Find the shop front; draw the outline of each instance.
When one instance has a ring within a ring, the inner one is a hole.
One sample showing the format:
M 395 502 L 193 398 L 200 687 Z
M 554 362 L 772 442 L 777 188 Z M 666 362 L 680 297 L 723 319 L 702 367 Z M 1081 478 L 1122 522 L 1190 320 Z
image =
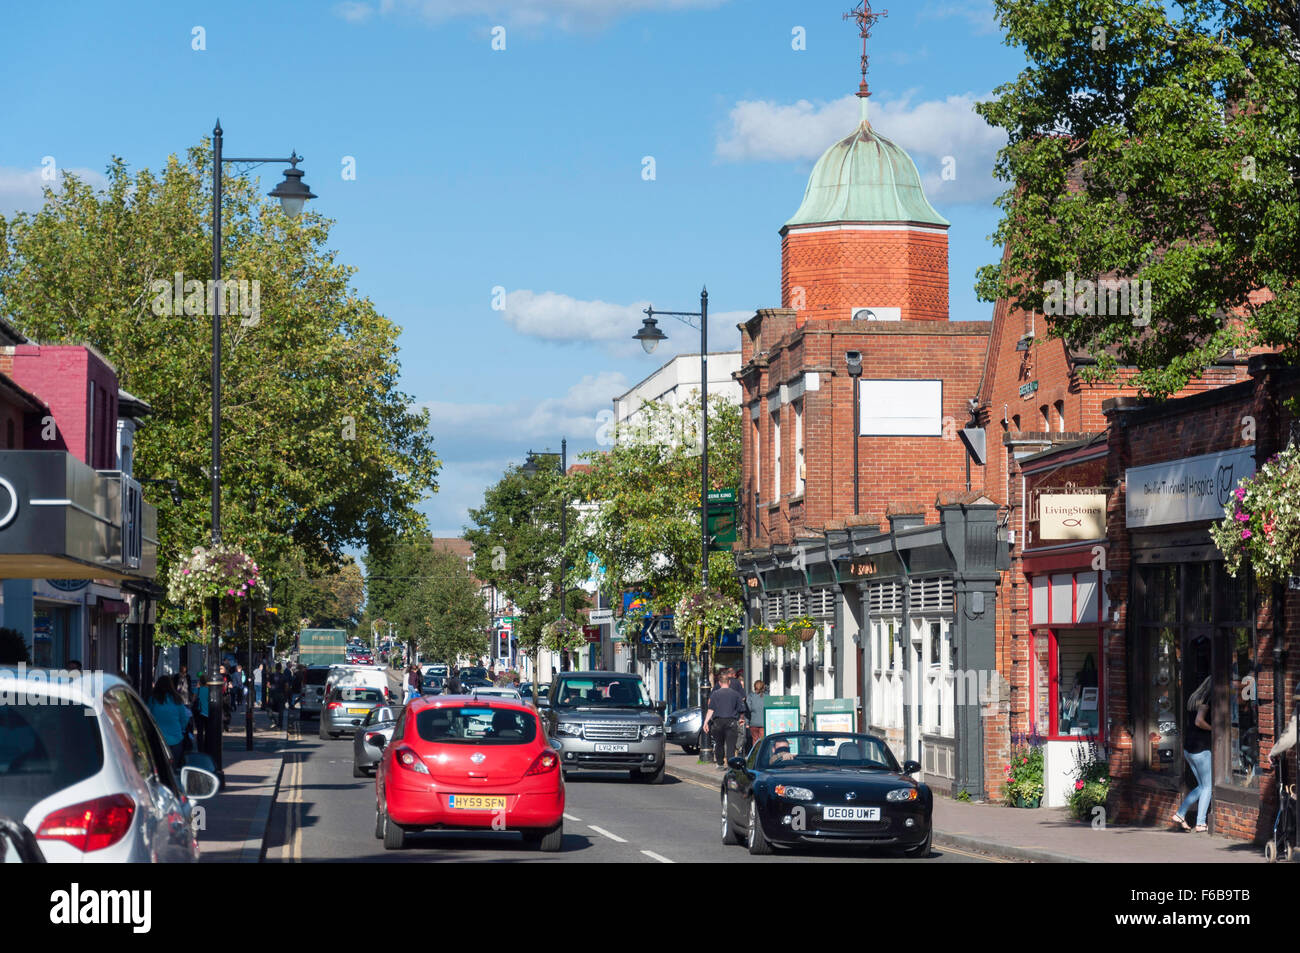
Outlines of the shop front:
M 1029 635 L 1027 685 L 1030 735 L 1044 749 L 1044 807 L 1065 807 L 1077 764 L 1103 756 L 1106 718 L 1104 671 L 1106 626 L 1112 612 L 1107 593 L 1107 516 L 1111 493 L 1106 485 L 1107 445 L 1101 440 L 1085 440 L 1021 459 L 1024 488 L 1022 568 L 1028 593 Z

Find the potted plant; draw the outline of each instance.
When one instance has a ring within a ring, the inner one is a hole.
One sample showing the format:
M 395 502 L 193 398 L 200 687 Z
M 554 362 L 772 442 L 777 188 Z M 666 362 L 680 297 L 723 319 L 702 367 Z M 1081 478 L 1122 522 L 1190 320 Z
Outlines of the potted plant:
M 1246 562 L 1252 566 L 1261 589 L 1274 583 L 1285 582 L 1300 563 L 1300 445 L 1293 444 L 1274 456 L 1252 476 L 1242 480 L 1232 493 L 1224 509 L 1225 518 L 1210 528 L 1211 535 L 1224 557 L 1226 570 L 1235 577 Z
M 1005 778 L 1003 788 L 1004 799 L 1010 804 L 1019 808 L 1039 808 L 1043 793 L 1044 759 L 1042 745 L 1025 744 L 1014 748 L 1009 762 L 1004 768 Z
M 544 647 L 553 652 L 576 651 L 584 647 L 587 643 L 581 626 L 572 620 L 562 618 L 554 620 L 543 625 L 541 633 L 541 642 Z
M 749 627 L 748 633 L 748 643 L 751 649 L 765 655 L 768 648 L 773 645 L 774 630 L 762 624 Z
M 244 599 L 267 600 L 269 591 L 256 562 L 251 556 L 236 547 L 220 544 L 212 547 L 195 546 L 188 558 L 173 565 L 169 574 L 167 599 L 181 611 L 179 616 L 191 624 L 196 621 L 202 626 L 201 631 L 206 632 L 208 621 L 207 615 L 210 599 L 217 598 L 220 609 L 234 608 Z
M 1091 822 L 1095 808 L 1105 806 L 1109 794 L 1110 782 L 1108 759 L 1104 750 L 1089 742 L 1086 746 L 1081 745 L 1073 752 L 1074 766 L 1072 772 L 1073 782 L 1067 796 L 1067 802 L 1072 815 L 1079 820 Z
M 735 599 L 715 589 L 688 592 L 677 602 L 674 612 L 674 626 L 679 636 L 694 655 L 699 652 L 701 630 L 705 638 L 738 624 L 742 615 L 742 607 Z

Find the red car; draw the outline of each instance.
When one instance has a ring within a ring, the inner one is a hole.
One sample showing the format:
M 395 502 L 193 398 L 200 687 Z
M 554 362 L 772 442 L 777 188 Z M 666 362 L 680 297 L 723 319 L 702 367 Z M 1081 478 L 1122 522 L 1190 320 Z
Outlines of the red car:
M 427 696 L 411 700 L 400 715 L 376 771 L 376 838 L 382 839 L 387 850 L 402 849 L 410 832 L 435 829 L 519 831 L 527 844 L 544 851 L 558 851 L 562 843 L 565 791 L 558 752 L 550 746 L 540 719 L 532 707 L 498 698 L 486 699 L 463 696 Z

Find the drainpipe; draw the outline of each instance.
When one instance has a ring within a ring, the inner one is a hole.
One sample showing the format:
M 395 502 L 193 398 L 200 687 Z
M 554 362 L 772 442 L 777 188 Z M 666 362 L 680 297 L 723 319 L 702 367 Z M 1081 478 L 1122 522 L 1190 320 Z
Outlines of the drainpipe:
M 859 500 L 859 470 L 860 414 L 859 383 L 862 372 L 862 357 L 860 351 L 846 351 L 846 363 L 853 387 L 853 512 L 855 516 L 860 515 Z

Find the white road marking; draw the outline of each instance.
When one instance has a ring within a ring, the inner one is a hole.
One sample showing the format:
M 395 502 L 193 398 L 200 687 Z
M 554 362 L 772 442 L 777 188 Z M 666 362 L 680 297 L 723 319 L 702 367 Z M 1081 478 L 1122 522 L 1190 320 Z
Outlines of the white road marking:
M 642 850 L 641 853 L 661 863 L 668 864 L 674 863 L 673 861 L 659 854 L 649 850 Z
M 626 839 L 620 837 L 595 825 L 588 825 L 590 829 L 618 843 L 627 843 Z
M 565 819 L 573 822 L 580 822 L 581 819 L 566 812 L 562 815 Z

